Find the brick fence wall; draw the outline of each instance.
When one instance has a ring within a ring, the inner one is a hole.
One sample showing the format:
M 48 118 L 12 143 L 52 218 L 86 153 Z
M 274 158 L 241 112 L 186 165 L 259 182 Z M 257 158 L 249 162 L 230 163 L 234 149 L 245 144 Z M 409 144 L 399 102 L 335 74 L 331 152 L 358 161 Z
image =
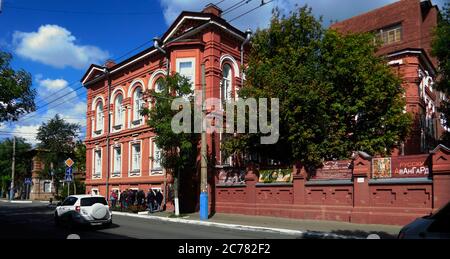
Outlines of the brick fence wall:
M 393 173 L 391 177 L 381 178 L 373 178 L 372 158 L 360 154 L 356 155 L 352 161 L 351 176 L 345 179 L 318 179 L 310 178 L 301 166 L 297 166 L 292 169 L 293 178 L 291 183 L 258 183 L 258 170 L 251 166 L 246 170 L 244 183 L 238 184 L 220 184 L 216 176 L 216 185 L 212 189 L 214 197 L 211 209 L 216 212 L 308 219 L 343 221 L 357 223 L 403 225 L 408 223 L 414 219 L 428 214 L 438 209 L 450 201 L 450 150 L 440 144 L 429 156 L 428 172 L 422 175 L 406 174 L 401 175 Z M 410 159 L 407 155 L 397 159 Z M 392 163 L 394 164 L 397 158 L 392 158 Z

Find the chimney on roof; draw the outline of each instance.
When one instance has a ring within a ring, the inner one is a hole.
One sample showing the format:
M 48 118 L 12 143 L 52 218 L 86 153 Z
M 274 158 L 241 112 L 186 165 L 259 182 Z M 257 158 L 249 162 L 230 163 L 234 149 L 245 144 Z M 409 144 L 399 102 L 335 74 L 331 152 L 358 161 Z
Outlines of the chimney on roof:
M 115 65 L 117 64 L 113 61 L 115 60 L 108 59 L 105 63 L 105 65 L 104 66 L 108 68 L 110 68 L 114 66 Z
M 208 3 L 210 4 L 206 5 L 202 12 L 203 13 L 209 13 L 214 15 L 220 17 L 223 11 L 217 6 L 212 3 Z

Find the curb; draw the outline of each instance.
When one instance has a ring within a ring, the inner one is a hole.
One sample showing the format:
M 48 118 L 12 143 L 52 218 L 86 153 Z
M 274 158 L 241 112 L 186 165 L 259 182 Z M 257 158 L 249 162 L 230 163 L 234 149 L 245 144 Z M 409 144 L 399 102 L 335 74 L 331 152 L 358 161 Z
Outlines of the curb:
M 329 233 L 307 231 L 287 229 L 252 226 L 243 225 L 212 222 L 208 222 L 195 220 L 191 220 L 178 218 L 169 218 L 157 216 L 148 215 L 140 214 L 136 214 L 121 212 L 113 211 L 112 214 L 116 215 L 132 217 L 150 219 L 163 221 L 205 226 L 211 226 L 223 228 L 228 229 L 250 231 L 258 231 L 271 233 L 284 234 L 291 235 L 299 237 L 317 238 L 340 239 L 361 239 L 361 237 L 350 236 L 346 236 Z
M 19 201 L 13 200 L 9 202 L 12 203 L 17 203 L 28 204 L 33 202 L 31 201 Z

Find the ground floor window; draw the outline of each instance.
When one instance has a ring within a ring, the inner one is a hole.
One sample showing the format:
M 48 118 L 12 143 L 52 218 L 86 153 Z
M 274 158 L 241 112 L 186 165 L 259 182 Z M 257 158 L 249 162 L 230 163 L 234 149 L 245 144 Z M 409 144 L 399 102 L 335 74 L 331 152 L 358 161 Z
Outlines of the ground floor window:
M 140 143 L 135 143 L 131 145 L 131 169 L 130 176 L 136 176 L 140 175 L 141 157 L 141 147 Z
M 50 193 L 51 191 L 51 181 L 45 181 L 43 185 L 43 191 L 46 193 Z

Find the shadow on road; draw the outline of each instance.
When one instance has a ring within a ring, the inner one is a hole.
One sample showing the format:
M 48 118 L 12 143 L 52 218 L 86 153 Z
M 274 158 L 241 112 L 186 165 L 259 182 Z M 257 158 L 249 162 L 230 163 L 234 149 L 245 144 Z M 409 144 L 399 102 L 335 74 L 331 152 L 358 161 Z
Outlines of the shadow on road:
M 54 209 L 46 206 L 37 206 L 33 205 L 29 206 L 18 206 L 9 204 L 0 206 L 0 239 L 65 239 L 71 234 L 76 234 L 82 239 L 130 239 L 130 237 L 107 232 L 109 228 L 119 228 L 120 226 L 116 224 L 106 227 L 101 226 L 91 227 L 87 227 L 70 229 L 64 226 L 60 227 L 55 226 L 53 217 Z

